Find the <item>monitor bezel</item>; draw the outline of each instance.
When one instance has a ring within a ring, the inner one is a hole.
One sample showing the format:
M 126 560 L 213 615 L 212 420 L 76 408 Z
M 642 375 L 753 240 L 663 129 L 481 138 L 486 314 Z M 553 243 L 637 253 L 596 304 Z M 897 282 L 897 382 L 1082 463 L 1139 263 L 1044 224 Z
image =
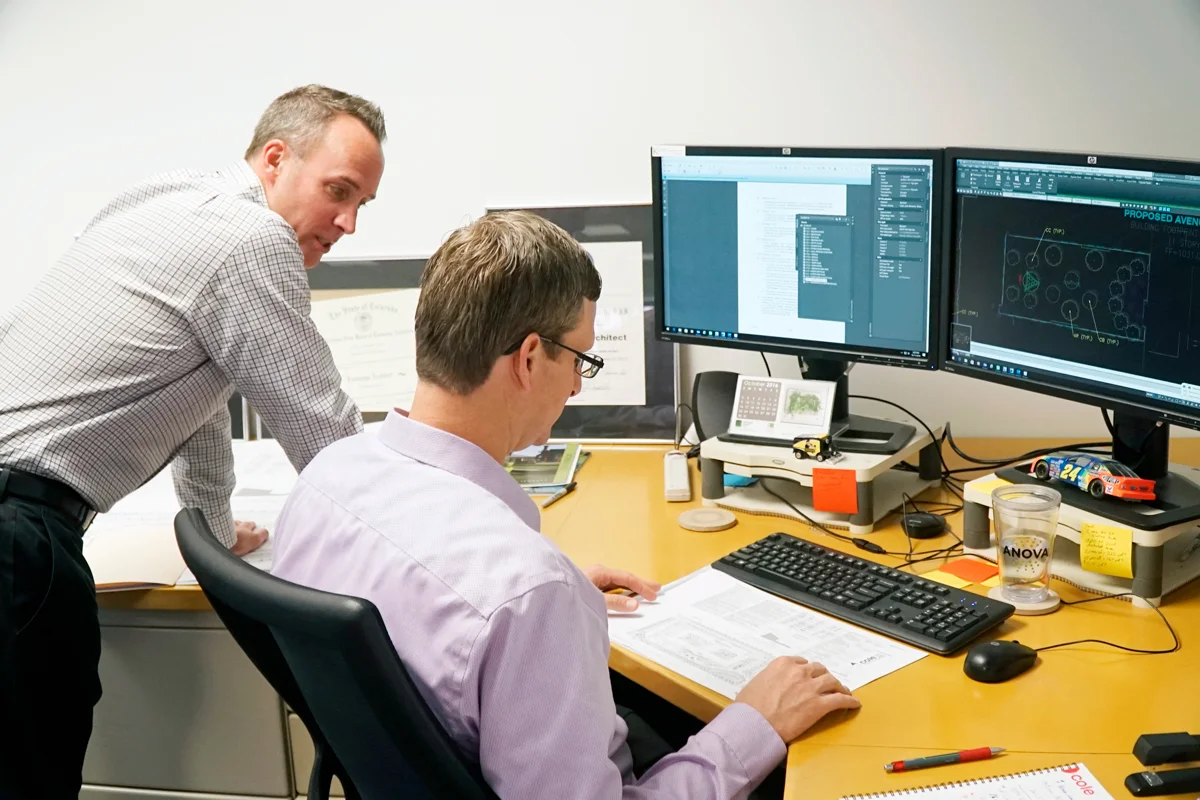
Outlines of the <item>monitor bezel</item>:
M 940 350 L 942 281 L 945 261 L 941 250 L 943 239 L 943 194 L 944 148 L 837 148 L 742 146 L 686 146 L 654 147 L 651 152 L 653 202 L 654 280 L 655 329 L 657 337 L 662 341 L 840 360 L 928 370 L 936 369 Z M 661 150 L 672 156 L 734 156 L 794 158 L 925 159 L 932 163 L 929 306 L 927 338 L 928 346 L 925 357 L 902 355 L 898 351 L 849 345 L 837 346 L 816 340 L 722 339 L 665 331 L 664 296 L 665 265 L 662 229 L 662 189 Z
M 1200 163 L 1175 159 L 1078 152 L 952 147 L 944 150 L 943 183 L 943 219 L 944 223 L 941 313 L 942 317 L 938 369 L 947 372 L 1142 417 L 1147 417 L 1170 424 L 1200 430 L 1200 411 L 1189 413 L 1148 399 L 1140 403 L 1124 396 L 1105 394 L 1103 388 L 1091 392 L 1066 383 L 1053 384 L 1025 379 L 1016 379 L 993 371 L 952 361 L 952 303 L 957 273 L 957 252 L 953 242 L 959 219 L 956 195 L 957 162 L 962 159 L 1036 162 L 1057 165 L 1163 172 L 1200 176 Z

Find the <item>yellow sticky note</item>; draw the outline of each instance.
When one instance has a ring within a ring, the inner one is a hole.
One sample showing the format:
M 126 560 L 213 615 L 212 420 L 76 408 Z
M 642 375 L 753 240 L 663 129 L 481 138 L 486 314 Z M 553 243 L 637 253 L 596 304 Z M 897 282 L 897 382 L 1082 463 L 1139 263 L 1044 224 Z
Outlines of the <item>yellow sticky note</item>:
M 1001 577 L 997 574 L 986 580 L 981 583 L 981 585 L 987 587 L 992 588 L 1000 585 L 1001 581 Z
M 1012 485 L 1010 481 L 998 478 L 993 478 L 992 480 L 988 480 L 978 483 L 969 484 L 969 488 L 983 493 L 990 496 L 991 492 L 995 489 L 1004 486 Z
M 1081 526 L 1080 558 L 1082 567 L 1086 570 L 1124 578 L 1133 578 L 1132 560 L 1133 534 L 1131 529 L 1085 522 Z
M 919 577 L 940 583 L 951 587 L 960 589 L 970 585 L 972 582 L 946 572 L 939 570 L 934 570 L 919 575 Z

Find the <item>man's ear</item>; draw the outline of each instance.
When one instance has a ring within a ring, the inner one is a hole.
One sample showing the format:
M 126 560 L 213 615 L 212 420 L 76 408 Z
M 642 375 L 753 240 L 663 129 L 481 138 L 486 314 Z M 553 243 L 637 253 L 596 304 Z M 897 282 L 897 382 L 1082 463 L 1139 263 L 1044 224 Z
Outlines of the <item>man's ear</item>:
M 272 185 L 278 178 L 289 153 L 289 149 L 286 143 L 279 139 L 274 139 L 265 144 L 260 154 L 264 175 Z
M 513 376 L 518 386 L 523 390 L 528 390 L 532 388 L 533 374 L 538 365 L 545 357 L 545 349 L 538 335 L 532 332 L 524 339 L 519 347 L 511 356 Z

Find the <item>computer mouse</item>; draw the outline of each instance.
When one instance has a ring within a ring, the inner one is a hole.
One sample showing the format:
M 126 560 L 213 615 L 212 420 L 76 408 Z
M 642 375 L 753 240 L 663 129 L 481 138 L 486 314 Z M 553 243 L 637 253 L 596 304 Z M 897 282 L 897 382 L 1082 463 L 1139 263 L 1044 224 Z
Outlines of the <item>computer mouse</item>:
M 901 524 L 906 534 L 913 539 L 928 539 L 937 537 L 945 531 L 946 525 L 944 518 L 938 515 L 927 512 L 912 512 L 902 515 Z
M 1006 681 L 1023 673 L 1033 666 L 1038 658 L 1037 651 L 1015 641 L 988 641 L 974 646 L 969 650 L 963 665 L 964 673 L 970 678 L 978 682 L 995 683 Z

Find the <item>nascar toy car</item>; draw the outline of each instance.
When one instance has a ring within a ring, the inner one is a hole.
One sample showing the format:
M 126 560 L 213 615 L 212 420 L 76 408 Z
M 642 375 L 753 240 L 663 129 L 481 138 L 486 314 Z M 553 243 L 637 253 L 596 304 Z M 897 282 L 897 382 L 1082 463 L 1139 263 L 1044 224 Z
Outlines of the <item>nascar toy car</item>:
M 1088 492 L 1092 497 L 1101 498 L 1106 495 L 1127 500 L 1155 500 L 1155 481 L 1140 478 L 1130 469 L 1117 461 L 1104 459 L 1093 455 L 1068 453 L 1040 458 L 1033 462 L 1029 473 L 1039 480 L 1059 479 Z

